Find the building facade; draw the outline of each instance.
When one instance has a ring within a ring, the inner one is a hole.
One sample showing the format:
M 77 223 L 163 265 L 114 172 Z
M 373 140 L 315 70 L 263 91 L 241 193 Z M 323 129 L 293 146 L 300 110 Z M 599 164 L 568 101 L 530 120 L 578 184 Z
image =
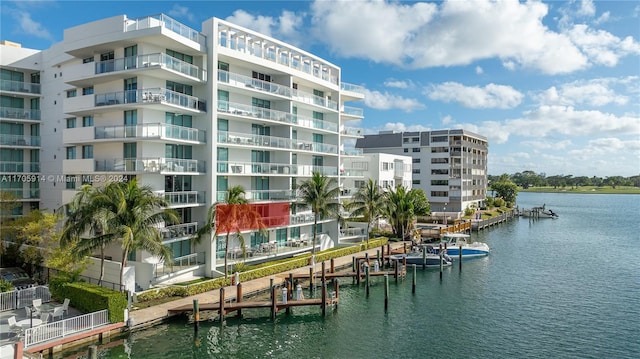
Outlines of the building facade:
M 397 133 L 389 132 L 382 132 L 376 135 L 366 135 L 361 139 L 357 140 L 356 147 L 363 149 L 364 153 L 374 153 L 383 152 L 408 156 L 412 156 L 412 184 L 414 188 L 420 188 L 424 190 L 434 212 L 461 212 L 468 208 L 481 206 L 486 197 L 487 189 L 487 165 L 488 143 L 486 137 L 461 129 Z
M 249 231 L 244 234 L 248 262 L 310 250 L 313 218 L 310 210 L 292 206 L 296 187 L 316 171 L 344 182 L 345 158 L 357 158 L 363 151 L 348 147 L 361 137 L 362 130 L 348 125 L 363 118 L 363 110 L 347 103 L 364 99 L 363 87 L 341 82 L 341 69 L 327 61 L 288 44 L 217 18 L 206 20 L 198 32 L 164 15 L 131 19 L 123 14 L 67 29 L 62 42 L 42 51 L 19 49 L 30 52 L 5 61 L 5 54 L 18 50 L 2 48 L 3 96 L 5 84 L 4 71 L 19 63 L 35 64 L 20 71 L 31 81 L 31 73 L 39 74 L 42 90 L 38 97 L 52 109 L 31 122 L 41 125 L 43 158 L 39 159 L 45 180 L 38 183 L 46 197 L 41 198 L 40 208 L 55 209 L 70 201 L 83 183 L 100 184 L 137 178 L 142 184 L 149 185 L 178 213 L 182 223 L 162 228 L 165 244 L 173 249 L 175 268 L 187 269 L 186 274 L 214 276 L 220 273 L 225 253 L 225 241 L 213 239 L 194 244 L 194 234 L 205 223 L 208 207 L 224 201 L 227 189 L 238 185 L 244 187 L 248 199 L 262 215 L 267 227 L 267 234 Z M 130 259 L 134 265 L 136 288 L 176 278 L 176 274 L 146 253 L 133 253 Z M 322 220 L 316 245 L 323 249 L 340 244 L 340 235 L 337 220 Z M 242 250 L 235 239 L 228 250 L 231 262 L 239 260 Z M 32 104 L 27 101 L 14 106 L 27 114 Z M 117 247 L 108 254 L 115 260 L 119 259 Z M 23 152 L 23 162 L 34 158 Z

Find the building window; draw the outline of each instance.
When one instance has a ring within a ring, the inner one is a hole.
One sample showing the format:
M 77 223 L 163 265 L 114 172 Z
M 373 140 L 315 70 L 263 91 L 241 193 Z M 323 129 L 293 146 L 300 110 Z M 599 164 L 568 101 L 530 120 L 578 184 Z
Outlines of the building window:
M 412 152 L 416 153 L 419 152 L 420 152 L 420 148 L 412 148 Z
M 167 49 L 166 52 L 167 55 L 177 59 L 181 60 L 190 64 L 193 64 L 193 56 L 178 52 L 173 50 Z
M 89 63 L 94 62 L 94 57 L 88 57 L 83 59 L 83 63 Z
M 66 128 L 75 128 L 76 126 L 76 118 L 67 118 L 66 121 Z
M 92 127 L 93 125 L 93 116 L 83 116 L 83 127 Z
M 447 175 L 448 173 L 448 169 L 432 169 L 431 172 L 432 175 Z
M 93 157 L 93 145 L 85 145 L 83 146 L 82 147 L 82 158 L 85 159 L 92 159 Z
M 82 90 L 82 94 L 85 95 L 90 95 L 94 93 L 94 89 L 93 86 L 89 86 L 91 87 L 84 87 Z
M 412 158 L 412 163 L 420 163 L 421 161 L 421 159 L 419 158 Z
M 415 174 L 420 174 L 420 169 L 412 169 L 412 173 Z
M 66 176 L 65 177 L 66 189 L 74 189 L 76 188 L 76 184 L 75 183 L 76 178 L 77 177 L 68 175 Z
M 262 99 L 256 98 L 252 98 L 252 106 L 261 108 L 270 109 L 270 102 L 271 101 Z
M 408 152 L 409 149 L 408 148 L 404 148 L 403 151 L 404 153 L 408 153 L 409 151 Z
M 66 92 L 67 98 L 69 98 L 76 97 L 77 95 L 77 90 L 75 89 L 71 89 L 73 90 L 69 90 Z
M 415 185 L 420 185 L 421 181 L 420 183 L 420 180 L 412 180 L 412 184 Z
M 252 73 L 252 78 L 257 79 L 268 82 L 271 82 L 271 76 L 266 74 L 261 73 L 254 71 Z
M 76 157 L 76 148 L 74 147 L 67 147 L 66 150 L 66 159 L 75 159 Z

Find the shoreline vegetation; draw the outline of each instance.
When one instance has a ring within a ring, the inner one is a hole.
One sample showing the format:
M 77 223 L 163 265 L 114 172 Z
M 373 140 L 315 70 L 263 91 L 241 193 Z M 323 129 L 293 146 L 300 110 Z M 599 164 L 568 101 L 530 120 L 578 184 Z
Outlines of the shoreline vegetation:
M 518 188 L 518 192 L 550 193 L 569 193 L 592 194 L 640 194 L 640 187 L 628 186 L 617 186 L 614 188 L 610 186 L 589 186 L 567 187 L 561 187 L 545 186 L 543 187 L 530 187 L 526 189 Z

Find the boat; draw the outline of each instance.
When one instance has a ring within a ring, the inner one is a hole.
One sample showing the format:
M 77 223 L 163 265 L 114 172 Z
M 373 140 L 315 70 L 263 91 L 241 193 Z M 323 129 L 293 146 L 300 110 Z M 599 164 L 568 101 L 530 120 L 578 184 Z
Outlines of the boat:
M 439 245 L 442 245 L 443 249 L 446 249 L 446 254 L 455 259 L 460 256 L 460 249 L 462 249 L 462 258 L 469 258 L 485 256 L 489 254 L 490 250 L 489 246 L 485 243 L 479 242 L 469 242 L 470 235 L 459 233 L 448 233 L 444 234 L 440 243 L 436 243 L 432 248 L 433 253 L 437 254 L 439 251 Z
M 406 254 L 398 254 L 390 256 L 391 261 L 396 260 L 402 261 L 406 258 L 406 264 L 410 265 L 414 264 L 420 266 L 424 265 L 428 268 L 440 267 L 440 261 L 442 261 L 442 266 L 444 267 L 452 265 L 452 261 L 450 257 L 445 253 L 441 258 L 439 254 L 437 254 L 432 251 L 430 252 L 429 246 L 419 245 L 421 246 L 414 246 L 410 252 Z
M 538 218 L 550 218 L 555 219 L 559 218 L 558 214 L 553 211 L 553 210 L 544 208 L 547 206 L 543 205 L 542 207 L 534 207 L 530 209 L 523 209 L 521 212 L 521 216 L 525 217 Z

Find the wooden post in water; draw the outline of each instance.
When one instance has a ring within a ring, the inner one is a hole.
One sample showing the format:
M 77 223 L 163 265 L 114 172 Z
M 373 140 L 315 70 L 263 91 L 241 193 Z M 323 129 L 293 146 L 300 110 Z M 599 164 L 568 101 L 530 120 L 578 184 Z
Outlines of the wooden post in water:
M 365 260 L 367 263 L 368 265 L 369 263 L 369 256 L 368 252 L 365 252 Z
M 98 355 L 97 345 L 90 345 L 88 349 L 88 358 L 91 359 L 97 359 L 98 357 L 97 353 Z
M 423 247 L 422 250 L 422 269 L 424 270 L 426 267 L 427 258 L 426 255 L 427 255 L 426 251 L 426 247 Z
M 361 279 L 361 268 L 359 260 L 356 260 L 357 265 L 356 266 L 356 280 L 358 285 L 360 285 Z
M 293 272 L 289 273 L 288 293 L 288 300 L 291 300 L 293 297 L 293 290 L 295 289 L 293 285 Z
M 334 258 L 331 258 L 330 261 L 330 273 L 335 273 L 335 269 Z
M 384 293 L 384 303 L 385 313 L 388 309 L 389 293 L 389 278 L 388 274 L 385 274 L 384 277 L 385 286 Z
M 242 286 L 241 282 L 240 284 L 239 282 L 236 287 L 237 291 L 236 296 L 236 301 L 237 303 L 241 303 L 243 299 Z M 239 309 L 237 311 L 237 317 L 241 318 L 242 316 L 242 311 L 243 310 Z
M 220 288 L 219 297 L 219 315 L 221 324 L 224 320 L 225 314 L 224 303 L 225 305 L 225 291 L 224 287 L 222 287 Z
M 198 299 L 194 299 L 193 302 L 194 322 L 194 333 L 197 334 L 199 327 L 200 316 L 199 309 Z
M 270 278 L 270 284 L 269 288 L 272 288 L 274 285 L 274 278 Z M 271 291 L 270 294 L 271 296 Z M 271 297 L 270 299 L 272 299 Z
M 406 257 L 407 256 L 403 257 L 403 265 L 402 269 L 403 269 L 405 276 L 407 272 L 407 268 Z
M 462 268 L 462 245 L 460 245 L 459 248 L 459 269 L 461 272 Z
M 376 259 L 379 264 L 381 264 L 380 249 L 378 249 L 377 252 Z
M 370 291 L 370 269 L 369 265 L 365 265 L 365 269 L 366 287 L 366 295 L 368 298 Z
M 416 291 L 416 287 L 417 279 L 416 281 L 417 268 L 416 264 L 413 264 L 413 271 L 412 288 L 412 292 L 414 295 Z
M 314 279 L 314 271 L 313 267 L 310 267 L 309 271 L 310 287 L 310 292 L 312 296 L 314 292 L 314 284 L 315 286 Z
M 327 289 L 326 282 L 323 282 L 322 285 L 321 300 L 321 304 L 322 316 L 326 316 L 326 307 L 327 293 Z
M 326 265 L 324 260 L 321 265 L 322 274 L 321 275 L 321 279 L 322 283 L 325 283 L 326 279 L 325 269 Z
M 395 280 L 396 284 L 398 283 L 399 267 L 399 260 L 396 259 L 395 262 L 395 271 L 394 276 L 395 274 Z
M 271 288 L 271 319 L 274 320 L 276 319 L 277 307 L 276 288 L 277 287 L 273 286 Z
M 334 278 L 334 285 L 335 299 L 336 301 L 335 306 L 336 304 L 336 307 L 339 302 L 339 282 L 338 278 Z
M 354 255 L 352 258 L 352 271 L 355 272 L 356 272 L 356 258 Z
M 442 280 L 443 274 L 443 266 L 442 262 L 443 256 L 443 247 L 441 243 L 439 246 L 439 262 L 440 276 L 440 280 Z

